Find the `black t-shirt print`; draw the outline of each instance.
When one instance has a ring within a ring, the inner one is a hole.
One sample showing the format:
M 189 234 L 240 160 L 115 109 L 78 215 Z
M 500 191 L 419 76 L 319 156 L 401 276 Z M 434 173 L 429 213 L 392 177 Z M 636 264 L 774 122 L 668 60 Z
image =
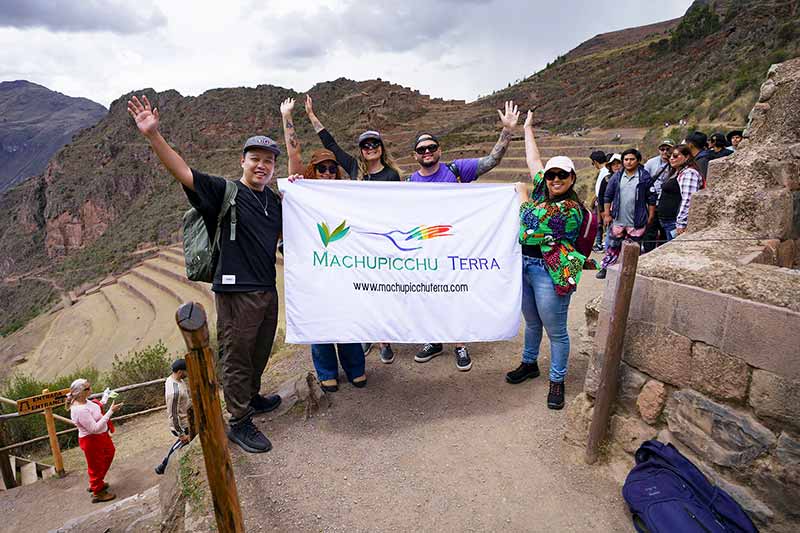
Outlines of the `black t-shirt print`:
M 262 191 L 254 191 L 238 180 L 236 201 L 237 219 L 235 241 L 230 241 L 230 210 L 223 219 L 220 241 L 221 254 L 214 276 L 212 290 L 216 292 L 250 292 L 276 289 L 276 273 L 275 266 L 278 237 L 282 229 L 282 209 L 280 198 L 267 187 Z M 226 179 L 207 175 L 192 169 L 195 192 L 183 187 L 189 201 L 201 213 L 212 238 L 216 228 L 216 222 L 224 196 Z

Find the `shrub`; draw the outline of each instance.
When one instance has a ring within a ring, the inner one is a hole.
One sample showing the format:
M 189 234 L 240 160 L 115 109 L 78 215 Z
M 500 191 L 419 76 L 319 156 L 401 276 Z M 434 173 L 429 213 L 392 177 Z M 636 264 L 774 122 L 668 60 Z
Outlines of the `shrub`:
M 170 372 L 171 359 L 166 346 L 160 341 L 139 351 L 134 351 L 123 357 L 115 356 L 112 368 L 108 373 L 102 374 L 93 367 L 82 368 L 52 380 L 40 380 L 26 374 L 18 374 L 11 377 L 2 387 L 2 396 L 15 400 L 40 394 L 45 388 L 52 391 L 67 388 L 76 378 L 85 378 L 93 385 L 93 392 L 101 392 L 105 387 L 118 388 L 125 385 L 150 381 L 166 377 Z M 164 401 L 164 384 L 158 383 L 153 385 L 122 393 L 119 400 L 125 404 L 119 415 L 135 412 L 162 405 Z M 22 442 L 47 434 L 46 424 L 43 416 L 36 414 L 15 419 L 5 425 L 9 442 Z M 77 432 L 59 436 L 60 447 L 65 448 L 75 446 L 77 442 Z M 69 418 L 69 412 L 63 405 L 53 409 L 54 413 Z M 0 413 L 9 413 L 16 412 L 16 408 L 10 405 L 0 404 Z M 56 420 L 56 431 L 72 428 L 70 424 Z M 35 447 L 47 446 L 47 441 L 30 446 Z M 14 453 L 21 453 L 21 449 L 15 449 Z

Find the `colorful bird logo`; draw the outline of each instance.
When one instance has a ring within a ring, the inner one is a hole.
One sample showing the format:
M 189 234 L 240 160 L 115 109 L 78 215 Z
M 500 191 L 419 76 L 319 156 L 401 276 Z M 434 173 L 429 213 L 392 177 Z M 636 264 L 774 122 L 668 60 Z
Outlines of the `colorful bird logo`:
M 414 241 L 427 240 L 439 237 L 454 236 L 448 232 L 452 229 L 452 225 L 438 225 L 432 226 L 420 225 L 408 231 L 394 230 L 385 233 L 375 232 L 359 232 L 365 234 L 382 236 L 390 240 L 395 247 L 402 251 L 412 251 L 422 248 L 422 246 L 414 246 L 408 241 Z

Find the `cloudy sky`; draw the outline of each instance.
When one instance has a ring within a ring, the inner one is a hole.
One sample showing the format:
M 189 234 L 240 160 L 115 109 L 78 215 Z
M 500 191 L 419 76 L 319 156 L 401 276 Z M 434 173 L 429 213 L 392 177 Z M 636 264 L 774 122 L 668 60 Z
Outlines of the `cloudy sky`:
M 132 90 L 151 86 L 157 90 L 175 89 L 185 95 L 197 95 L 211 88 L 271 84 L 303 91 L 318 82 L 344 77 L 359 80 L 380 77 L 439 97 L 471 100 L 536 72 L 551 60 L 596 34 L 681 17 L 691 0 L 663 0 L 654 4 L 637 0 L 245 0 L 238 1 L 176 0 L 0 0 L 0 81 L 25 79 L 72 96 L 85 96 L 108 107 L 111 101 Z

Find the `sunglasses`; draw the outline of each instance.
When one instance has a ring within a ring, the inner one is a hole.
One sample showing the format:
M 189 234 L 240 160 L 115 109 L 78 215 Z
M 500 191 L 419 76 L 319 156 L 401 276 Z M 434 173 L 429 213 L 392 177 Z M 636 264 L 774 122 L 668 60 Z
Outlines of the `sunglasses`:
M 670 155 L 671 160 L 672 159 L 675 159 L 681 157 L 683 157 L 683 154 L 679 153 L 674 153 Z
M 90 391 L 91 389 L 91 387 L 87 385 L 87 386 L 83 388 L 83 391 Z
M 558 178 L 562 180 L 568 179 L 571 175 L 570 173 L 563 170 L 556 171 L 549 171 L 545 173 L 544 177 L 546 181 L 552 181 Z
M 422 155 L 426 153 L 434 153 L 439 149 L 439 145 L 437 144 L 430 144 L 432 145 L 427 145 L 418 147 L 414 150 L 417 154 Z
M 667 146 L 664 146 L 659 148 L 659 151 L 664 152 L 666 152 L 670 150 L 671 148 Z
M 337 173 L 338 169 L 338 165 L 336 164 L 331 165 L 327 165 L 320 163 L 315 166 L 316 171 L 322 174 L 326 172 L 333 174 Z
M 382 146 L 381 142 L 377 141 L 366 141 L 361 144 L 360 147 L 363 150 L 369 150 L 376 149 Z

